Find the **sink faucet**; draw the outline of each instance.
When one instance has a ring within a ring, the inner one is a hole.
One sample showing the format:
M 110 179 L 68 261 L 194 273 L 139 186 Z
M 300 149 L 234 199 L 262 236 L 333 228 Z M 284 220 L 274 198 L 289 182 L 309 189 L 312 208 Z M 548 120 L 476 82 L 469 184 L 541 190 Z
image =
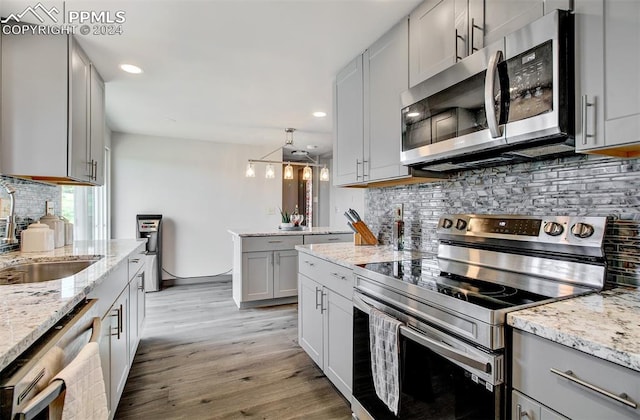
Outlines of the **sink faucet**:
M 18 243 L 16 236 L 15 200 L 14 195 L 16 190 L 4 180 L 0 178 L 0 184 L 6 191 L 9 195 L 10 199 L 10 214 L 6 220 L 6 226 L 5 237 L 1 239 L 3 244 L 14 244 Z

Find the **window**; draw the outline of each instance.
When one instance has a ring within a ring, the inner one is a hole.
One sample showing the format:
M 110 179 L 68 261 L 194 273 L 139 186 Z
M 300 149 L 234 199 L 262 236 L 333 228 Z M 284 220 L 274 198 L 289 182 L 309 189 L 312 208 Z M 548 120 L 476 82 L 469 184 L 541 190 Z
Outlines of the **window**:
M 79 186 L 62 186 L 62 215 L 74 224 L 74 240 L 102 240 L 110 238 L 110 155 L 110 151 L 107 147 L 105 150 L 105 164 L 104 185 L 99 187 Z

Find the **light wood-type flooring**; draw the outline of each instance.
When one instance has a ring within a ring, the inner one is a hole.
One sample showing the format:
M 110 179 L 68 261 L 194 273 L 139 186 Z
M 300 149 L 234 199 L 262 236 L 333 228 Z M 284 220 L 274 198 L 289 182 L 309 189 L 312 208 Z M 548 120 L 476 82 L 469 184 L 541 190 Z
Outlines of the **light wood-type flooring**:
M 297 304 L 239 311 L 231 298 L 231 282 L 222 282 L 174 286 L 158 292 L 147 294 L 147 320 L 141 341 L 115 418 L 140 420 L 153 419 L 351 419 L 350 405 L 338 392 L 320 370 L 297 344 Z

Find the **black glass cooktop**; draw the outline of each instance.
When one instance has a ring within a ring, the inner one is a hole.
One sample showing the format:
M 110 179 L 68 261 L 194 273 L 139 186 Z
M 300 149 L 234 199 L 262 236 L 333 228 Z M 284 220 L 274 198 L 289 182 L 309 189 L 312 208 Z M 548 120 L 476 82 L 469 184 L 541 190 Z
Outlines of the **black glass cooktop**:
M 490 309 L 494 310 L 524 305 L 549 299 L 548 297 L 520 289 L 486 281 L 465 277 L 441 271 L 436 258 L 417 259 L 391 262 L 373 263 L 358 265 L 361 267 L 392 278 L 475 304 Z

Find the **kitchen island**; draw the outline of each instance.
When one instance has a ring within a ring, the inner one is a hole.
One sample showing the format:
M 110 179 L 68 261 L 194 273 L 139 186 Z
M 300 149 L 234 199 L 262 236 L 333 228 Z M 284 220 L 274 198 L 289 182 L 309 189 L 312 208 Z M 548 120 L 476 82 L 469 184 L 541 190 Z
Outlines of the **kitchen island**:
M 78 304 L 82 301 L 115 270 L 123 265 L 127 265 L 127 258 L 130 254 L 143 252 L 146 242 L 133 239 L 124 240 L 94 241 L 77 241 L 73 244 L 49 252 L 24 254 L 17 251 L 0 255 L 0 268 L 21 263 L 86 259 L 93 257 L 101 257 L 98 261 L 76 274 L 59 280 L 25 284 L 0 285 L 0 321 L 3 325 L 0 329 L 0 372 L 8 366 Z
M 228 229 L 232 237 L 234 249 L 233 256 L 233 298 L 238 308 L 244 308 L 296 302 L 298 293 L 297 280 L 297 255 L 296 246 L 306 244 L 353 242 L 353 232 L 347 229 L 320 227 L 308 228 L 304 227 L 299 230 L 268 229 L 264 230 L 248 229 Z

